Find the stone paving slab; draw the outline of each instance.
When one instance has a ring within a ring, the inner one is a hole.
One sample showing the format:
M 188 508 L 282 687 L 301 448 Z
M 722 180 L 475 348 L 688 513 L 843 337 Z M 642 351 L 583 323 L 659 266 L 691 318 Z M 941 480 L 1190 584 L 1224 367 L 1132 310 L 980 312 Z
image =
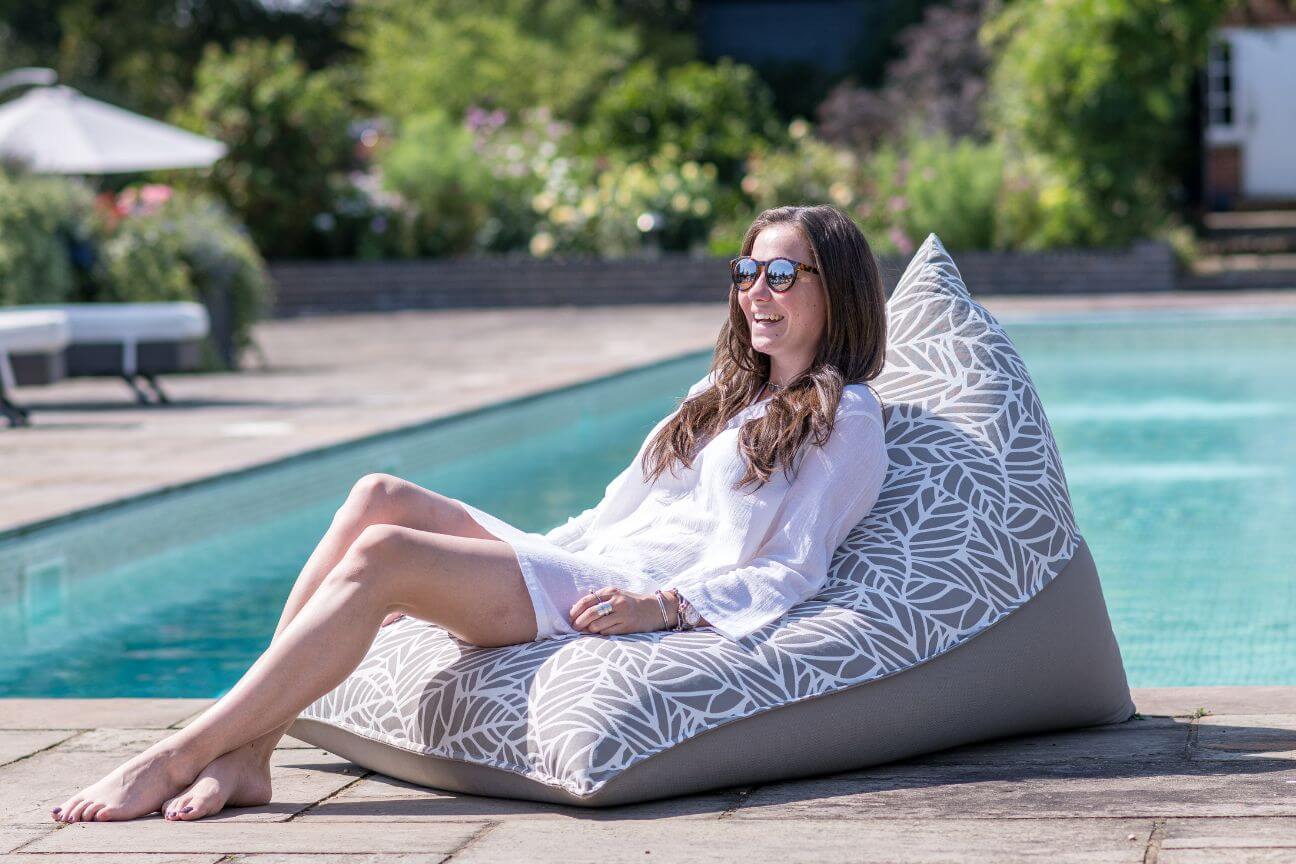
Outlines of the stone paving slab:
M 1296 818 L 1279 818 L 1195 819 L 1171 819 L 1166 822 L 1160 843 L 1161 861 L 1167 860 L 1166 853 L 1171 850 L 1265 848 L 1288 849 L 1289 860 L 1296 860 Z
M 373 773 L 301 815 L 296 821 L 309 822 L 363 821 L 447 821 L 473 819 L 592 821 L 613 820 L 713 820 L 737 804 L 751 788 L 746 787 L 611 808 L 592 809 L 523 800 L 469 795 L 421 787 Z
M 1296 714 L 1296 686 L 1219 686 L 1215 687 L 1187 687 L 1137 688 L 1130 690 L 1138 712 L 1147 715 L 1190 716 L 1201 707 L 1214 714 Z
M 237 823 L 215 820 L 177 824 L 156 818 L 117 823 L 76 823 L 65 825 L 22 848 L 23 853 L 76 852 L 269 853 L 290 849 L 298 855 L 357 852 L 367 854 L 410 853 L 450 855 L 492 826 L 485 822 L 451 822 L 424 824 L 388 824 L 378 830 L 366 823 L 303 824 L 299 822 L 277 823 Z
M 1284 760 L 1241 762 L 1191 762 L 1186 759 L 1117 763 L 1099 760 L 1066 764 L 979 766 L 974 773 L 963 767 L 898 766 L 764 786 L 755 790 L 729 818 L 795 820 L 830 817 L 843 820 L 885 818 L 934 818 L 955 813 L 970 817 L 1003 819 L 1089 816 L 1098 818 L 1173 817 L 1296 816 L 1296 763 Z
M 1253 715 L 1223 714 L 1203 716 L 1196 724 L 1196 733 L 1190 753 L 1192 759 L 1207 760 L 1257 759 L 1268 760 L 1286 760 L 1296 766 L 1296 715 L 1257 714 Z
M 454 864 L 498 864 L 502 862 L 561 862 L 565 864 L 603 864 L 607 862 L 702 862 L 757 864 L 821 863 L 826 861 L 875 862 L 915 861 L 978 864 L 993 862 L 1031 861 L 1141 863 L 1152 820 L 1020 820 L 1010 823 L 965 819 L 889 819 L 861 823 L 809 818 L 792 824 L 753 821 L 683 822 L 664 827 L 651 822 L 601 822 L 574 827 L 551 822 L 539 823 L 510 822 L 499 825 L 453 858 Z
M 131 728 L 165 728 L 194 714 L 212 702 L 208 699 L 69 699 L 3 698 L 0 702 L 0 729 L 91 729 L 102 727 Z
M 1163 852 L 1156 860 L 1156 864 L 1292 864 L 1294 859 L 1290 850 L 1282 849 L 1211 849 L 1207 850 L 1191 849 L 1189 850 L 1171 850 Z
M 73 730 L 0 730 L 0 766 L 7 764 L 53 746 L 79 733 Z
M 0 864 L 212 864 L 223 863 L 229 860 L 222 854 L 207 853 L 192 855 L 165 853 L 81 853 L 58 854 L 21 853 L 10 855 L 0 855 Z M 296 861 L 301 864 L 301 860 L 299 856 Z
M 984 765 L 1069 763 L 1078 760 L 1100 759 L 1126 761 L 1148 759 L 1173 759 L 1185 755 L 1189 740 L 1189 721 L 1168 717 L 1153 716 L 1133 719 L 1122 723 L 1076 730 L 1014 737 L 978 744 L 965 745 L 910 759 L 902 763 L 917 766 L 952 766 L 971 767 Z
M 8 826 L 0 825 L 0 853 L 7 853 L 20 848 L 54 830 L 56 826 L 51 822 L 49 827 L 45 828 Z

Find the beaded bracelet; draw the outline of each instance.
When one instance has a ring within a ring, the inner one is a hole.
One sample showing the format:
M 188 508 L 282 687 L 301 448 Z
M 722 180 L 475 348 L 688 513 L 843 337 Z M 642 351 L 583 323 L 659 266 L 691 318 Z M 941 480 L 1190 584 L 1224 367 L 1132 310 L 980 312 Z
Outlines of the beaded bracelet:
M 678 599 L 677 615 L 678 625 L 678 629 L 689 631 L 695 629 L 695 625 L 688 622 L 686 611 L 693 608 L 686 598 L 676 592 L 676 596 Z

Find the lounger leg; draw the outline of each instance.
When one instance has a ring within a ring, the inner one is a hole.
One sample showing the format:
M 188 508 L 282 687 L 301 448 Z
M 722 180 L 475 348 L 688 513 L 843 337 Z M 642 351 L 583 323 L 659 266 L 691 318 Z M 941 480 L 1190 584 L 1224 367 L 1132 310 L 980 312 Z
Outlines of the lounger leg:
M 172 401 L 162 389 L 154 374 L 144 373 L 142 375 L 149 383 L 155 392 L 158 403 L 169 403 Z
M 138 403 L 143 404 L 153 404 L 153 400 L 149 397 L 148 393 L 141 388 L 135 380 L 133 375 L 127 375 L 123 374 L 121 376 L 131 388 L 135 394 Z
M 0 391 L 0 411 L 8 421 L 11 428 L 22 426 L 30 426 L 29 411 L 26 409 L 13 403 Z

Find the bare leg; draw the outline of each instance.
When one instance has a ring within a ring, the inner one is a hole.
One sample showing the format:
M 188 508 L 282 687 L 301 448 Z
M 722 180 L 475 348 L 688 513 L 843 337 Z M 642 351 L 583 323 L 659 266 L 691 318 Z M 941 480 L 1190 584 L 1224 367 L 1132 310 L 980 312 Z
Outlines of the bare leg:
M 400 585 L 400 596 L 413 592 L 419 595 L 414 602 L 393 607 L 442 624 L 462 638 L 482 644 L 508 644 L 535 638 L 534 615 L 511 548 L 495 539 L 457 537 L 382 524 L 364 527 L 323 579 L 312 578 L 311 567 L 327 560 L 358 519 L 344 506 L 292 592 L 270 648 L 236 686 L 189 727 L 148 750 L 66 803 L 54 817 L 62 821 L 125 819 L 155 811 L 160 805 L 152 800 L 162 790 L 164 805 L 193 779 L 195 759 L 209 766 L 241 749 L 263 761 L 300 710 L 345 678 L 367 651 L 378 624 L 369 633 L 367 617 L 374 597 L 388 598 L 391 585 Z M 302 640 L 320 650 L 333 646 L 328 668 L 315 667 L 306 679 L 268 658 L 300 654 Z M 314 694 L 267 728 L 265 718 L 278 716 L 264 709 L 264 691 L 287 695 L 281 677 L 291 679 L 297 691 Z M 384 475 L 369 475 L 349 500 L 374 502 L 397 488 L 405 494 L 420 488 Z M 436 515 L 453 528 L 494 538 L 451 502 Z M 297 618 L 312 606 L 321 609 L 290 647 L 282 646 Z M 361 634 L 359 648 L 329 641 L 334 628 Z M 449 586 L 472 578 L 473 590 L 446 597 Z M 247 702 L 259 707 L 228 716 L 224 706 Z M 200 818 L 208 808 L 195 806 L 181 818 Z M 449 499 L 421 490 L 435 506 Z M 442 541 L 457 542 L 452 554 L 443 554 Z M 359 581 L 359 574 L 379 572 L 383 577 Z M 329 584 L 328 599 L 315 600 L 324 584 Z M 338 606 L 340 595 L 360 597 Z M 430 513 L 405 506 L 421 519 Z M 398 557 L 377 550 L 401 548 Z M 239 778 L 226 776 L 227 798 L 230 784 Z M 452 566 L 435 566 L 443 558 Z M 483 619 L 496 625 L 482 628 Z M 327 633 L 320 648 L 320 631 Z
M 369 474 L 359 480 L 300 574 L 287 601 L 273 639 L 278 637 L 309 599 L 328 572 L 336 566 L 361 532 L 370 525 L 388 524 L 455 536 L 495 539 L 451 499 L 389 474 Z M 220 811 L 225 806 L 245 807 L 266 805 L 271 799 L 270 759 L 276 746 L 291 725 L 291 719 L 271 732 L 212 761 L 193 783 L 161 808 L 165 818 L 191 821 Z

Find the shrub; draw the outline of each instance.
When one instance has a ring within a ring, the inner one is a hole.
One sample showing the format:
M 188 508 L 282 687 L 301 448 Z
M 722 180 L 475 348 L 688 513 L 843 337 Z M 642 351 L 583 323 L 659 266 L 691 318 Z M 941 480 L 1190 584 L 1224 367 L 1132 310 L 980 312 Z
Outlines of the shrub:
M 680 159 L 678 150 L 669 144 L 645 161 L 616 160 L 598 163 L 586 157 L 559 159 L 544 173 L 545 185 L 531 201 L 539 219 L 529 250 L 536 256 L 575 253 L 620 257 L 631 256 L 653 247 L 673 251 L 691 251 L 703 244 L 714 220 L 713 200 L 717 190 L 717 168 L 712 164 Z
M 260 249 L 269 256 L 306 256 L 336 251 L 330 233 L 337 219 L 333 212 L 346 185 L 346 173 L 354 163 L 347 80 L 335 70 L 311 72 L 298 60 L 291 39 L 271 43 L 264 40 L 237 40 L 229 52 L 209 44 L 196 71 L 196 84 L 189 101 L 172 114 L 172 121 L 185 128 L 221 140 L 229 146 L 229 153 L 207 170 L 165 174 L 178 187 L 204 191 L 222 198 L 244 221 Z
M 210 309 L 229 308 L 235 367 L 240 353 L 252 344 L 252 324 L 268 314 L 273 304 L 273 288 L 259 254 L 246 234 L 223 206 L 209 197 L 177 195 L 156 207 L 131 211 L 122 217 L 102 246 L 97 276 L 101 289 L 96 300 L 130 302 L 188 300 L 202 302 Z
M 680 159 L 716 164 L 721 182 L 736 182 L 750 151 L 783 144 L 783 128 L 776 118 L 772 92 L 752 68 L 723 56 L 715 65 L 694 61 L 661 71 L 653 60 L 639 61 L 597 99 L 584 138 L 589 152 L 615 154 L 627 160 L 647 160 L 669 142 L 677 147 Z
M 809 124 L 797 119 L 788 126 L 787 136 L 790 146 L 753 154 L 740 184 L 741 198 L 718 220 L 710 234 L 708 246 L 712 254 L 724 256 L 735 254 L 750 223 L 759 212 L 769 208 L 792 204 L 831 204 L 849 212 L 859 203 L 863 182 L 863 167 L 860 159 L 851 151 L 829 145 L 811 134 Z
M 908 254 L 926 234 L 935 230 L 950 249 L 1036 249 L 1084 244 L 1096 219 L 1084 198 L 1074 193 L 1048 161 L 1038 156 L 1009 160 L 1004 143 L 950 138 L 944 135 L 921 136 L 914 128 L 899 142 L 882 146 L 865 159 L 819 140 L 793 124 L 794 147 L 756 157 L 741 185 L 751 204 L 716 226 L 709 241 L 713 254 L 730 254 L 739 247 L 747 226 L 762 209 L 792 203 L 830 203 L 851 214 L 878 254 Z
M 515 113 L 535 105 L 549 105 L 561 117 L 580 120 L 597 93 L 640 49 L 635 29 L 616 25 L 616 12 L 610 0 L 548 0 L 542 4 L 526 0 L 388 0 L 382 3 L 356 3 L 354 40 L 362 52 L 368 101 L 382 114 L 399 121 L 436 111 L 458 119 L 474 104 Z
M 57 177 L 28 176 L 0 171 L 0 305 L 73 302 L 82 298 L 93 261 L 95 233 L 92 192 L 84 184 Z
M 488 201 L 494 193 L 492 178 L 484 161 L 475 150 L 472 131 L 439 112 L 430 112 L 411 119 L 403 125 L 394 143 L 379 157 L 383 186 L 399 196 L 396 212 L 398 220 L 396 250 L 404 256 L 439 256 L 464 254 L 471 251 L 488 215 Z
M 575 150 L 576 136 L 570 123 L 556 119 L 548 106 L 538 106 L 511 115 L 499 108 L 489 112 L 475 105 L 467 114 L 464 121 L 474 136 L 474 149 L 483 161 L 492 178 L 487 220 L 475 243 L 479 251 L 491 253 L 528 249 L 542 218 L 532 205 L 535 198 L 545 187 L 548 177 L 553 173 L 560 173 L 580 158 Z
M 991 114 L 995 127 L 1022 151 L 1042 155 L 1091 216 L 1083 242 L 1098 244 L 1120 244 L 1148 235 L 1162 223 L 1179 187 L 1178 175 L 1194 129 L 1186 120 L 1197 70 L 1203 61 L 1209 35 L 1232 0 L 1058 0 L 1046 3 L 1005 3 L 986 24 L 982 33 L 996 56 L 991 77 Z

